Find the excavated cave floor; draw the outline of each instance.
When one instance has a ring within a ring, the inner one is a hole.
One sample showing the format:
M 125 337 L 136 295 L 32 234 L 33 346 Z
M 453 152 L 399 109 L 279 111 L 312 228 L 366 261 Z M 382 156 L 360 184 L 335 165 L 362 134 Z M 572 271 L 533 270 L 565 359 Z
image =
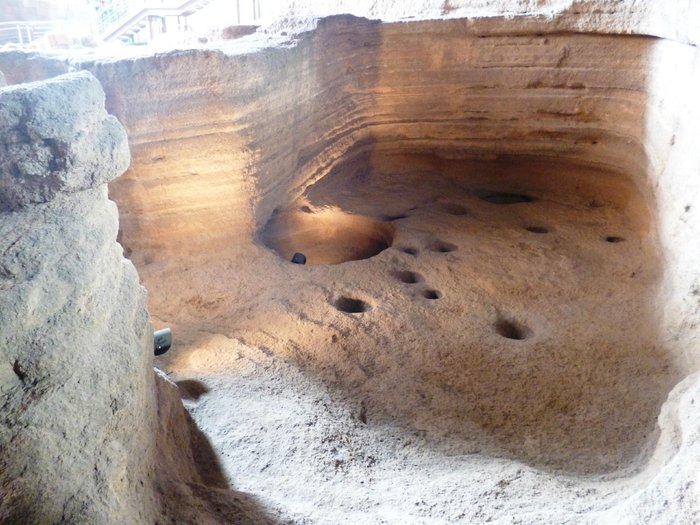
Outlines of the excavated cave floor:
M 188 409 L 219 455 L 221 469 L 235 488 L 254 494 L 264 506 L 297 523 L 380 523 L 406 520 L 485 520 L 555 504 L 575 512 L 590 511 L 634 490 L 635 476 L 654 447 L 659 407 L 681 375 L 657 338 L 655 303 L 662 267 L 653 212 L 639 191 L 624 175 L 552 158 L 507 157 L 465 158 L 378 149 L 368 157 L 340 166 L 291 202 L 282 202 L 255 238 L 241 239 L 245 255 L 228 260 L 224 246 L 198 260 L 157 259 L 138 268 L 149 293 L 154 323 L 172 325 L 177 343 L 157 364 L 179 382 Z M 307 265 L 289 263 L 292 252 L 306 253 Z

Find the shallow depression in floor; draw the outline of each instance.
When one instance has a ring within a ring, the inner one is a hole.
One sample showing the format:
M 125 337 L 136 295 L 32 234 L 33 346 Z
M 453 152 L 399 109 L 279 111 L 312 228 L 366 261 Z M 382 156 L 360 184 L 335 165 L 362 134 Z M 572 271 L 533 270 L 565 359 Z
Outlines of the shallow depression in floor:
M 372 257 L 351 270 L 334 270 L 318 276 L 320 286 L 357 287 L 376 304 L 370 309 L 364 301 L 346 296 L 334 301 L 334 309 L 362 317 L 344 339 L 342 365 L 335 345 L 317 351 L 306 365 L 325 382 L 331 369 L 345 379 L 332 382 L 346 397 L 362 397 L 368 405 L 368 420 L 427 430 L 427 435 L 456 450 L 480 450 L 570 472 L 606 472 L 624 468 L 638 459 L 653 438 L 657 411 L 676 375 L 658 342 L 651 299 L 658 290 L 660 261 L 653 234 L 653 216 L 643 198 L 623 173 L 601 173 L 599 168 L 566 161 L 529 157 L 447 160 L 418 152 L 390 151 L 360 172 L 339 167 L 306 189 L 301 201 L 310 203 L 306 212 L 275 213 L 261 234 L 282 258 L 299 249 L 314 254 L 343 252 L 336 244 L 348 241 Z M 337 218 L 360 228 L 368 243 L 343 228 L 318 226 Z M 318 264 L 342 263 L 335 255 L 316 258 Z M 582 177 L 593 181 L 584 192 L 577 188 Z M 298 202 L 280 203 L 285 209 L 295 210 Z M 278 239 L 295 240 L 281 250 Z M 398 219 L 387 223 L 387 209 Z

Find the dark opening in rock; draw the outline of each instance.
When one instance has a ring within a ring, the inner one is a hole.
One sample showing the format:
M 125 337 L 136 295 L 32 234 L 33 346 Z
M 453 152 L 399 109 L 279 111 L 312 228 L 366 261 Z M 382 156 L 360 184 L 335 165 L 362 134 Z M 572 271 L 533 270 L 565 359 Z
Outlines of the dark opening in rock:
M 441 253 L 446 253 L 451 252 L 457 250 L 457 245 L 448 242 L 436 240 L 429 243 L 428 248 L 431 251 Z
M 396 215 L 384 215 L 380 218 L 385 222 L 392 222 L 409 217 L 405 214 L 398 214 Z
M 549 229 L 545 227 L 541 226 L 531 226 L 524 228 L 528 231 L 532 233 L 541 234 L 545 234 L 549 233 Z
M 441 298 L 442 297 L 442 293 L 436 290 L 432 289 L 428 289 L 423 292 L 423 297 L 430 300 L 436 300 Z
M 605 239 L 606 242 L 613 243 L 619 243 L 624 241 L 625 240 L 623 237 L 617 236 L 607 236 Z
M 531 331 L 525 326 L 504 318 L 499 318 L 495 324 L 495 329 L 498 334 L 505 338 L 513 340 L 524 340 L 531 336 Z
M 419 282 L 423 280 L 421 275 L 415 272 L 409 271 L 394 271 L 394 276 L 400 281 L 407 284 L 414 284 Z
M 372 307 L 367 303 L 359 299 L 343 296 L 335 300 L 334 306 L 340 311 L 347 313 L 361 313 L 369 311 Z
M 529 195 L 525 194 L 489 191 L 484 190 L 477 192 L 478 197 L 483 200 L 492 204 L 504 205 L 507 204 L 528 203 L 536 200 L 535 198 Z
M 18 378 L 22 381 L 24 381 L 26 374 L 19 363 L 19 361 L 15 360 L 13 364 L 13 371 Z

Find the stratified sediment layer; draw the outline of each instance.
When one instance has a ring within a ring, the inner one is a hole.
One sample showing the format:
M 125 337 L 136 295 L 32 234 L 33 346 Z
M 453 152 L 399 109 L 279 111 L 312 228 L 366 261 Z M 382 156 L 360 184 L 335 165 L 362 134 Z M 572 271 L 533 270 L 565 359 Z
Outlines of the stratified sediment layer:
M 108 108 L 126 124 L 132 148 L 132 168 L 109 188 L 120 209 L 122 244 L 141 272 L 156 316 L 174 326 L 180 345 L 160 363 L 199 391 L 187 404 L 221 455 L 227 474 L 292 520 L 351 522 L 369 514 L 395 521 L 521 519 L 526 522 L 579 520 L 693 521 L 699 507 L 692 467 L 698 456 L 692 401 L 697 388 L 695 339 L 698 253 L 695 247 L 698 158 L 695 148 L 700 111 L 692 89 L 700 84 L 697 52 L 689 32 L 675 40 L 612 33 L 628 31 L 673 37 L 666 26 L 646 31 L 652 21 L 639 18 L 597 28 L 593 18 L 567 12 L 559 18 L 527 17 L 381 23 L 344 16 L 320 20 L 315 31 L 285 37 L 252 35 L 223 50 L 194 50 L 113 62 L 75 63 L 94 72 L 106 88 Z M 337 255 L 372 238 L 379 225 L 392 233 L 390 241 L 355 258 Z M 291 264 L 290 254 L 306 250 L 322 264 Z M 349 215 L 364 235 L 342 233 Z

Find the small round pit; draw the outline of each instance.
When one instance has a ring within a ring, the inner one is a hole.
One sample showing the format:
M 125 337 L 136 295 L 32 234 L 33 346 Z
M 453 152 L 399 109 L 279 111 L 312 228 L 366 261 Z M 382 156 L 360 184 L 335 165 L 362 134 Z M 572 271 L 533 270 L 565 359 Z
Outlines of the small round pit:
M 371 306 L 363 300 L 346 296 L 342 296 L 334 302 L 334 306 L 340 311 L 345 313 L 356 314 L 363 313 L 371 310 Z

